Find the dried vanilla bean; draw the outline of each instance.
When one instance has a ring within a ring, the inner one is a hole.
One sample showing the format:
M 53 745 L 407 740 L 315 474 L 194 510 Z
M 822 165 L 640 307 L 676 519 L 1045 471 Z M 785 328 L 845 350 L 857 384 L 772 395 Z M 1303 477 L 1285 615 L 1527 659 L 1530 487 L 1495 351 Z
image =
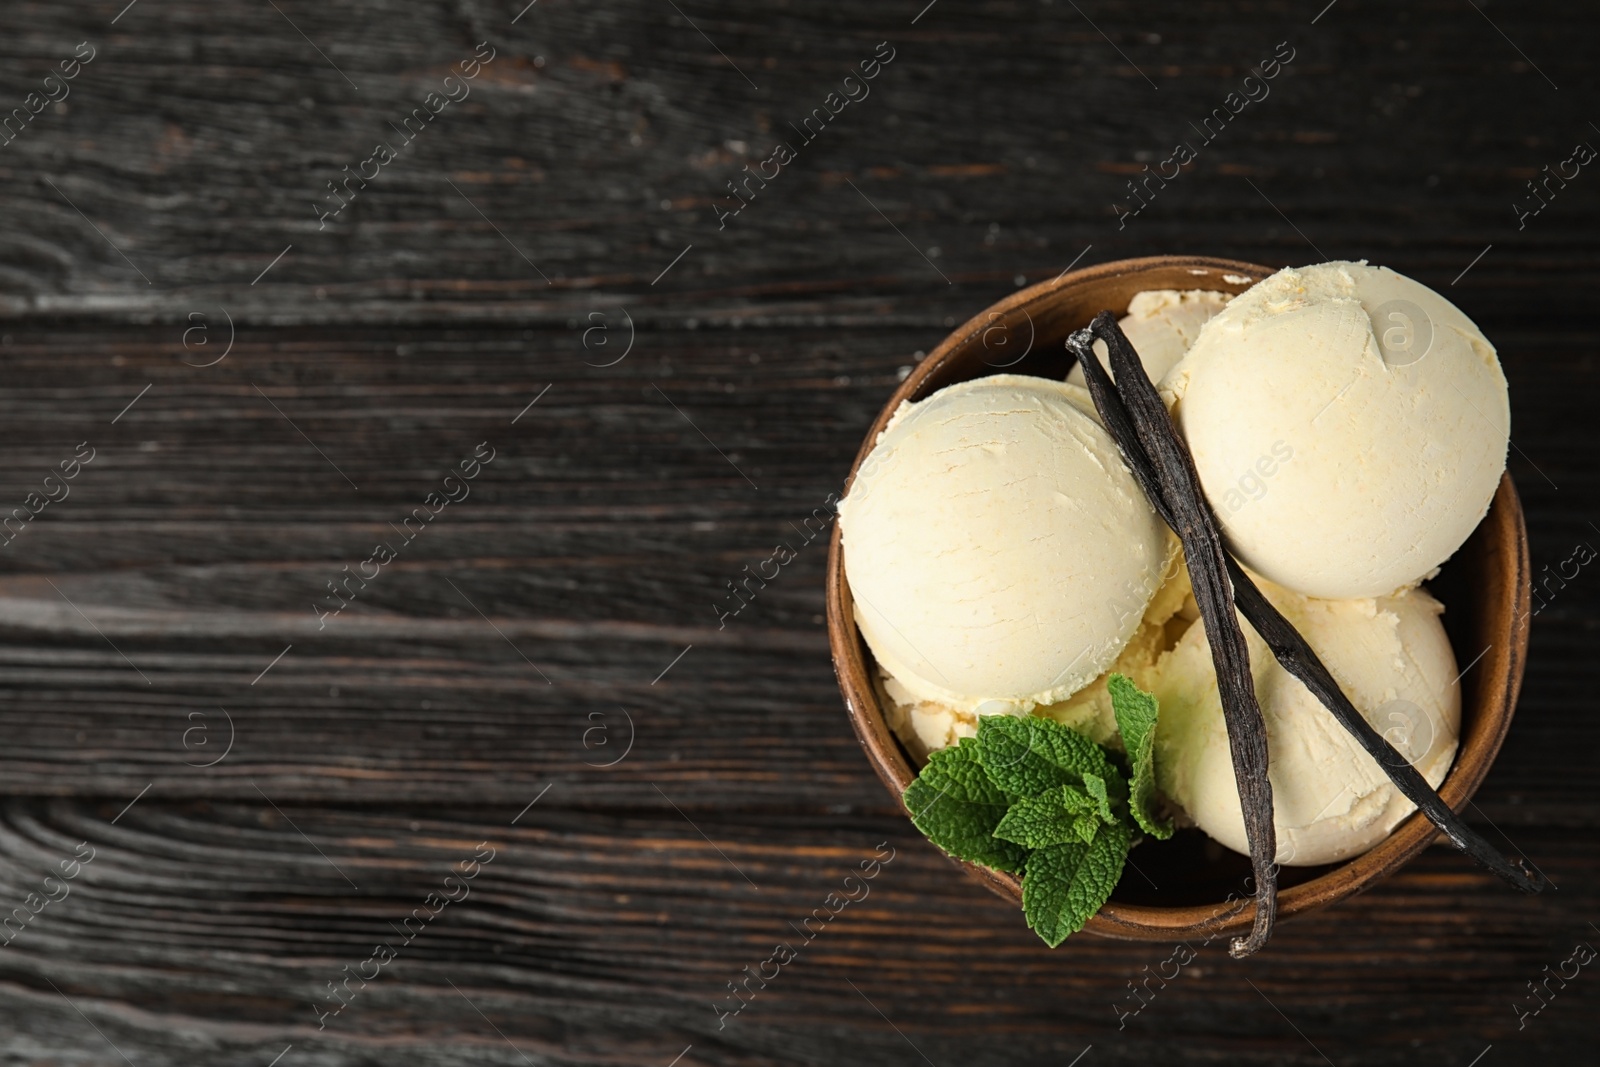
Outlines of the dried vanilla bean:
M 1522 891 L 1539 892 L 1545 884 L 1544 876 L 1513 863 L 1461 821 L 1410 762 L 1389 743 L 1352 705 L 1312 648 L 1271 603 L 1232 557 L 1224 554 L 1237 608 L 1264 639 L 1282 666 L 1306 685 L 1385 771 L 1396 787 L 1466 854 Z M 1115 348 L 1110 331 L 1131 351 L 1131 347 L 1109 315 L 1102 315 L 1089 330 L 1077 333 L 1067 346 L 1082 361 L 1098 410 L 1140 484 L 1163 519 L 1172 525 L 1172 513 L 1165 500 L 1152 461 L 1139 441 L 1119 391 L 1124 386 L 1111 386 L 1088 344 L 1097 330 L 1103 333 L 1109 347 Z M 1133 377 L 1149 386 L 1141 367 Z
M 1247 646 L 1237 618 L 1219 530 L 1200 493 L 1198 476 L 1186 445 L 1173 430 L 1165 408 L 1132 349 L 1109 312 L 1101 312 L 1088 331 L 1076 332 L 1067 344 L 1079 357 L 1097 403 L 1114 388 L 1125 406 L 1122 433 L 1132 426 L 1137 444 L 1151 460 L 1158 494 L 1151 498 L 1166 501 L 1161 515 L 1183 542 L 1192 584 L 1214 663 L 1256 885 L 1254 921 L 1250 936 L 1233 940 L 1229 953 L 1237 959 L 1257 952 L 1269 939 L 1276 914 L 1276 842 L 1265 723 L 1254 691 Z M 1094 333 L 1106 340 L 1118 382 L 1113 387 L 1089 344 Z
M 1545 877 L 1512 862 L 1460 820 L 1411 762 L 1388 742 L 1349 701 L 1318 656 L 1288 620 L 1273 606 L 1231 557 L 1230 573 L 1239 610 L 1262 637 L 1285 670 L 1301 680 L 1383 769 L 1397 789 L 1417 806 L 1419 810 L 1461 850 L 1518 889 L 1532 893 L 1543 890 Z

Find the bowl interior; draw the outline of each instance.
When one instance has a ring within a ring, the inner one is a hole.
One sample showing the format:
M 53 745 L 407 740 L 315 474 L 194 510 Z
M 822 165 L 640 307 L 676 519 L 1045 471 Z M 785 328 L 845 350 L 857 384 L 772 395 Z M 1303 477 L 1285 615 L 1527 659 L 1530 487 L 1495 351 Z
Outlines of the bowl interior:
M 1061 380 L 1070 364 L 1063 341 L 1102 309 L 1123 313 L 1135 292 L 1154 289 L 1204 289 L 1237 294 L 1273 271 L 1259 265 L 1199 257 L 1155 257 L 1096 265 L 1017 292 L 964 324 L 935 349 L 896 390 L 867 434 L 850 474 L 850 480 L 897 406 L 956 383 L 994 373 L 1020 373 Z M 1443 619 L 1459 664 L 1471 664 L 1462 679 L 1462 736 L 1456 760 L 1440 794 L 1459 811 L 1481 782 L 1502 741 L 1513 712 L 1528 640 L 1529 588 L 1526 536 L 1519 502 L 1508 475 L 1503 478 L 1488 515 L 1464 547 L 1428 585 L 1447 608 Z M 1223 935 L 1249 926 L 1254 910 L 1248 898 L 1250 861 L 1191 828 L 1165 842 L 1149 841 L 1139 846 L 1115 893 L 1085 929 L 1102 935 L 1150 940 Z M 897 798 L 915 776 L 917 767 L 889 728 L 874 679 L 877 669 L 854 623 L 837 522 L 829 551 L 827 612 L 835 669 L 855 730 L 880 778 Z M 1338 865 L 1281 869 L 1279 907 L 1282 918 L 1339 900 L 1399 867 L 1433 840 L 1437 831 L 1416 813 L 1371 851 Z M 1020 901 L 1020 879 L 965 863 L 963 867 L 1003 896 Z

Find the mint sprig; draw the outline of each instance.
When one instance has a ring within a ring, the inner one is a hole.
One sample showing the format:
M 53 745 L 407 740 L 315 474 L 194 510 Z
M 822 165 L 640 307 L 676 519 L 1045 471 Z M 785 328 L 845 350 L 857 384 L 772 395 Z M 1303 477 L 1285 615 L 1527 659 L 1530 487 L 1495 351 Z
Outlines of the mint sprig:
M 999 715 L 981 717 L 977 736 L 936 752 L 902 796 L 914 824 L 935 844 L 956 858 L 1023 876 L 1023 907 L 1027 922 L 1051 948 L 1084 926 L 1115 889 L 1128 853 L 1141 834 L 1166 839 L 1174 828 L 1156 814 L 1153 756 L 1157 701 L 1116 673 L 1108 680 L 1113 709 L 1127 749 L 1126 772 L 1118 755 L 1048 718 Z

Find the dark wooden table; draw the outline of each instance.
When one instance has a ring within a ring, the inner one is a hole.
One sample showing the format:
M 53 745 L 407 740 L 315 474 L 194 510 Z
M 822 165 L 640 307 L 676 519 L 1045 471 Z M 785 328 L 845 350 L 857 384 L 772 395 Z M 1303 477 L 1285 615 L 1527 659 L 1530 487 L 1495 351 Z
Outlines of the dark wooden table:
M 861 757 L 837 698 L 822 623 L 823 541 L 804 538 L 894 381 L 953 326 L 1008 292 L 1077 264 L 1162 252 L 1211 253 L 1276 264 L 1368 256 L 1439 287 L 1494 337 L 1513 390 L 1513 471 L 1528 511 L 1535 567 L 1560 568 L 1580 543 L 1599 544 L 1595 421 L 1598 177 L 1587 167 L 1534 202 L 1526 183 L 1599 139 L 1593 54 L 1600 17 L 1591 5 L 1453 0 L 1140 5 L 1068 0 L 846 3 L 524 0 L 316 4 L 301 0 L 12 0 L 0 15 L 0 516 L 19 508 L 0 554 L 0 915 L 17 908 L 0 955 L 0 1063 L 78 1065 L 639 1064 L 1570 1064 L 1593 1056 L 1600 978 L 1585 968 L 1520 1027 L 1515 1006 L 1582 941 L 1600 944 L 1596 690 L 1600 571 L 1582 567 L 1538 615 L 1519 718 L 1468 819 L 1541 866 L 1558 888 L 1527 900 L 1441 847 L 1358 899 L 1282 927 L 1266 954 L 1235 964 L 1214 944 L 1121 1026 L 1130 991 L 1172 948 L 1075 938 L 1054 953 L 912 830 Z M 730 991 L 875 853 L 893 860 L 735 1016 Z M 738 616 L 718 618 L 727 585 L 784 542 L 798 554 Z M 1294 57 L 1207 143 L 1199 123 L 1278 51 Z M 1197 158 L 1135 213 L 1126 186 L 1182 141 Z

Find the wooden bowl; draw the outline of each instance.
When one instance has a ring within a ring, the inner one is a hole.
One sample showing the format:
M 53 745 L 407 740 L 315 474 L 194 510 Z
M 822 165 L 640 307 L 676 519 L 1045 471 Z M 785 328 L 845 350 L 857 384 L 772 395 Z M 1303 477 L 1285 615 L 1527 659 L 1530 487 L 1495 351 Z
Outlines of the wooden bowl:
M 947 337 L 894 392 L 869 430 L 850 473 L 850 481 L 897 406 L 952 384 L 1001 371 L 1061 379 L 1069 365 L 1064 339 L 1103 308 L 1122 314 L 1136 291 L 1157 289 L 1203 289 L 1237 294 L 1274 271 L 1264 266 L 1212 258 L 1162 256 L 1112 262 L 1089 267 L 1019 291 L 974 317 Z M 1444 620 L 1458 663 L 1468 665 L 1462 681 L 1462 732 L 1456 760 L 1439 792 L 1459 812 L 1483 780 L 1507 733 L 1520 686 L 1529 634 L 1530 577 L 1526 533 L 1520 503 L 1509 475 L 1504 475 L 1484 522 L 1429 587 L 1447 607 Z M 1141 844 L 1117 890 L 1085 927 L 1095 934 L 1126 939 L 1173 941 L 1205 935 L 1208 939 L 1247 930 L 1253 921 L 1248 858 L 1219 846 L 1191 828 L 1166 841 Z M 830 543 L 826 599 L 834 669 L 855 731 L 878 776 L 897 799 L 915 776 L 914 764 L 890 728 L 874 680 L 877 670 L 854 621 L 837 522 Z M 1375 848 L 1347 862 L 1319 867 L 1285 867 L 1280 872 L 1279 917 L 1285 919 L 1341 900 L 1396 870 L 1433 841 L 1437 832 L 1423 816 L 1414 812 Z M 971 864 L 961 865 L 1001 896 L 1021 904 L 1021 879 Z

